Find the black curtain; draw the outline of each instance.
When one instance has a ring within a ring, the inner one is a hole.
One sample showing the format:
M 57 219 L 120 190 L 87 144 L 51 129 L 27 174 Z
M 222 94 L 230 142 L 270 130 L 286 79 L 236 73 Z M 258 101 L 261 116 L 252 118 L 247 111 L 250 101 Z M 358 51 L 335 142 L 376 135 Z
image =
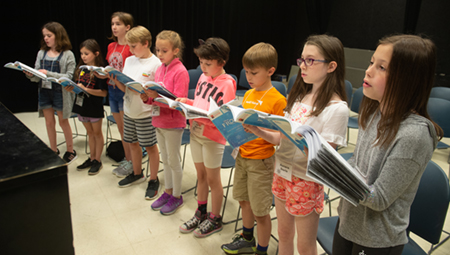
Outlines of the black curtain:
M 302 44 L 308 35 L 326 33 L 339 37 L 346 47 L 369 49 L 374 49 L 378 39 L 387 34 L 400 33 L 415 27 L 408 24 L 418 24 L 422 33 L 447 28 L 447 24 L 440 24 L 437 28 L 433 21 L 442 17 L 432 15 L 425 20 L 421 19 L 424 2 L 420 6 L 420 15 L 417 14 L 417 0 L 379 1 L 343 0 L 300 0 L 296 1 L 252 0 L 157 0 L 127 1 L 105 0 L 93 1 L 89 0 L 67 1 L 44 0 L 40 1 L 6 1 L 2 6 L 3 13 L 0 18 L 4 25 L 2 45 L 1 64 L 17 61 L 33 66 L 39 49 L 42 25 L 49 21 L 59 21 L 66 29 L 71 40 L 75 56 L 79 61 L 79 44 L 86 39 L 93 38 L 99 42 L 105 56 L 110 34 L 110 15 L 117 10 L 131 13 L 135 19 L 135 24 L 147 27 L 155 38 L 160 31 L 167 29 L 176 31 L 181 35 L 185 43 L 184 65 L 189 69 L 198 67 L 198 60 L 192 49 L 198 46 L 198 38 L 205 39 L 212 36 L 222 37 L 229 43 L 231 50 L 230 58 L 225 68 L 227 72 L 234 74 L 238 77 L 242 66 L 241 59 L 246 50 L 257 42 L 269 42 L 278 50 L 279 62 L 276 73 L 288 74 L 301 52 Z M 0 101 L 14 112 L 37 111 L 37 86 L 17 71 L 0 68 L 3 83 L 0 87 Z M 438 47 L 449 47 L 450 33 L 441 33 L 438 40 Z M 439 61 L 441 70 L 448 70 L 448 61 Z M 439 6 L 447 0 L 429 0 Z M 440 59 L 450 59 L 448 50 Z M 434 24 L 431 28 L 421 24 Z

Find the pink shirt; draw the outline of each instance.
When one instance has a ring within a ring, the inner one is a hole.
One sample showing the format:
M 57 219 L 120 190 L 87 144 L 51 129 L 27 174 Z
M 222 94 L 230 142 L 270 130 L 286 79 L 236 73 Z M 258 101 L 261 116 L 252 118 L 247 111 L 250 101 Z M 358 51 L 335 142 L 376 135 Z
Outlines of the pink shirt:
M 163 64 L 156 70 L 155 77 L 155 81 L 163 85 L 167 89 L 171 92 L 177 97 L 186 98 L 188 94 L 189 84 L 189 75 L 187 70 L 180 60 L 176 57 L 168 66 Z M 160 107 L 160 112 L 159 116 L 153 116 L 152 121 L 153 126 L 159 128 L 185 128 L 186 124 L 186 118 L 182 115 L 180 111 L 169 108 L 167 105 L 157 102 L 155 102 L 151 99 L 145 103 L 156 105 Z
M 230 75 L 226 74 L 220 75 L 213 79 L 209 76 L 202 74 L 199 79 L 195 92 L 195 96 L 194 100 L 188 100 L 187 103 L 194 106 L 205 110 L 209 110 L 209 97 L 212 97 L 218 104 L 220 106 L 234 99 L 236 91 L 236 82 Z M 212 122 L 208 119 L 202 118 L 191 120 L 191 124 L 195 121 L 200 125 L 204 125 L 203 137 L 204 136 L 211 140 L 221 144 L 225 144 L 226 140 Z

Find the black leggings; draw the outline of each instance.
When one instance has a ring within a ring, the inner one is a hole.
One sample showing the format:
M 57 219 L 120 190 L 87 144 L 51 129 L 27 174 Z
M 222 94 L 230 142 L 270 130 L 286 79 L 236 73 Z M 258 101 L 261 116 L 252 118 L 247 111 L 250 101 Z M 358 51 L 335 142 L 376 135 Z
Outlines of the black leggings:
M 401 255 L 404 245 L 397 246 L 385 248 L 371 248 L 359 245 L 345 239 L 338 233 L 339 224 L 339 220 L 338 220 L 334 235 L 332 251 L 332 255 L 391 255 Z

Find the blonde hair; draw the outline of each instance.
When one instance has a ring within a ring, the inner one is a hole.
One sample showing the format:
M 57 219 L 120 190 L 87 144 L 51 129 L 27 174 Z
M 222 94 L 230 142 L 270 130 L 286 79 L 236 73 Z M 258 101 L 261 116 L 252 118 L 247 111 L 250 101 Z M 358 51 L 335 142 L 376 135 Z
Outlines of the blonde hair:
M 130 29 L 134 27 L 133 26 L 134 20 L 132 15 L 128 13 L 124 12 L 114 12 L 111 16 L 111 20 L 116 17 L 118 17 L 121 22 L 126 26 L 130 25 Z M 118 40 L 116 36 L 112 33 L 111 37 L 107 38 L 113 40 L 116 42 L 118 42 Z
M 251 69 L 261 67 L 268 69 L 273 68 L 271 67 L 277 68 L 278 59 L 278 55 L 276 50 L 271 44 L 262 42 L 254 45 L 247 50 L 242 59 L 242 65 Z
M 156 39 L 165 40 L 169 41 L 172 45 L 172 50 L 177 49 L 179 49 L 178 54 L 177 52 L 176 57 L 180 59 L 181 62 L 184 49 L 185 46 L 181 37 L 177 32 L 169 30 L 163 30 L 157 35 Z
M 148 43 L 148 48 L 151 48 L 152 44 L 152 37 L 150 31 L 146 28 L 142 26 L 136 26 L 127 32 L 125 36 L 127 43 L 141 43 L 143 46 L 147 41 Z

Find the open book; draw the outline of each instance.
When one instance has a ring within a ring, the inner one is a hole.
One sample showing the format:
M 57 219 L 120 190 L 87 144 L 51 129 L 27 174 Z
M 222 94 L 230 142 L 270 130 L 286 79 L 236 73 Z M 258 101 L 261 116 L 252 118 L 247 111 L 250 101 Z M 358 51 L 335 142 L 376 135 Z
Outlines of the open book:
M 145 93 L 145 90 L 148 89 L 156 91 L 158 94 L 166 97 L 172 99 L 176 99 L 177 97 L 171 92 L 161 85 L 153 81 L 148 81 L 144 83 L 142 83 L 137 81 L 133 81 L 125 84 L 128 87 L 140 93 Z
M 52 82 L 57 83 L 63 86 L 64 87 L 68 86 L 72 86 L 74 87 L 73 92 L 77 94 L 84 93 L 88 96 L 90 96 L 89 95 L 86 90 L 85 90 L 76 83 L 70 79 L 69 79 L 66 77 L 62 77 L 58 79 L 52 77 L 48 77 L 47 80 Z
M 246 133 L 243 129 L 242 124 L 247 124 L 273 130 L 281 131 L 286 136 L 303 151 L 303 146 L 308 147 L 302 136 L 295 133 L 295 130 L 300 124 L 290 121 L 283 116 L 273 115 L 253 109 L 245 109 L 241 107 L 238 107 L 232 104 L 224 104 L 212 113 L 211 119 L 216 126 L 221 132 L 230 144 L 235 143 L 241 145 L 256 138 L 253 138 L 253 134 Z M 234 135 L 239 135 L 239 137 L 234 137 Z
M 364 195 L 370 192 L 369 186 L 368 186 L 364 177 L 357 171 L 325 140 L 311 127 L 307 126 L 304 126 L 297 131 L 302 134 L 308 145 L 308 161 L 307 176 L 313 179 L 317 182 L 329 187 L 355 206 L 359 203 L 359 201 L 364 199 Z
M 73 92 L 77 94 L 84 93 L 89 96 L 89 95 L 84 89 L 80 87 L 74 82 L 68 78 L 66 77 L 62 77 L 58 79 L 53 77 L 48 77 L 44 74 L 33 68 L 22 63 L 18 61 L 17 61 L 13 63 L 6 63 L 4 67 L 10 68 L 16 70 L 29 72 L 43 80 L 52 82 L 57 83 L 65 87 L 71 84 L 74 88 Z
M 22 63 L 18 61 L 12 63 L 11 62 L 4 65 L 4 67 L 9 68 L 20 71 L 25 71 L 29 72 L 43 80 L 47 80 L 47 76 L 44 74 L 33 68 Z
M 160 96 L 162 97 L 155 98 L 154 101 L 162 103 L 167 105 L 171 108 L 181 111 L 187 119 L 204 118 L 209 118 L 208 115 L 209 112 L 200 108 L 176 101 L 162 95 Z
M 106 69 L 111 66 L 103 67 L 94 66 L 86 65 L 82 65 L 78 68 L 83 69 L 87 69 L 87 70 L 96 72 L 102 75 L 107 75 L 108 73 L 108 71 Z
M 339 194 L 355 206 L 364 198 L 364 194 L 369 193 L 369 188 L 361 174 L 350 166 L 346 160 L 322 137 L 311 127 L 307 125 L 302 125 L 296 122 L 291 121 L 283 116 L 272 115 L 252 109 L 245 109 L 231 105 L 223 105 L 208 115 L 230 144 L 233 142 L 233 133 L 238 134 L 238 129 L 230 124 L 237 123 L 242 123 L 280 131 L 284 135 L 297 146 L 300 150 L 304 151 L 304 147 L 308 148 L 308 163 L 307 176 L 313 179 L 317 182 L 329 187 Z M 242 140 L 242 144 L 246 140 Z M 228 133 L 232 135 L 227 136 Z
M 257 136 L 252 133 L 247 133 L 244 129 L 242 124 L 244 120 L 242 115 L 246 115 L 247 109 L 233 105 L 236 100 L 221 106 L 214 110 L 213 109 L 209 115 L 211 120 L 227 141 L 234 149 L 248 142 L 257 138 Z
M 113 67 L 109 66 L 103 67 L 92 66 L 86 65 L 82 65 L 78 68 L 82 69 L 83 68 L 87 69 L 91 71 L 94 71 L 102 75 L 106 75 L 110 74 L 112 76 L 116 77 L 119 82 L 125 85 L 126 83 L 134 81 L 133 79 L 126 75 L 121 72 Z

